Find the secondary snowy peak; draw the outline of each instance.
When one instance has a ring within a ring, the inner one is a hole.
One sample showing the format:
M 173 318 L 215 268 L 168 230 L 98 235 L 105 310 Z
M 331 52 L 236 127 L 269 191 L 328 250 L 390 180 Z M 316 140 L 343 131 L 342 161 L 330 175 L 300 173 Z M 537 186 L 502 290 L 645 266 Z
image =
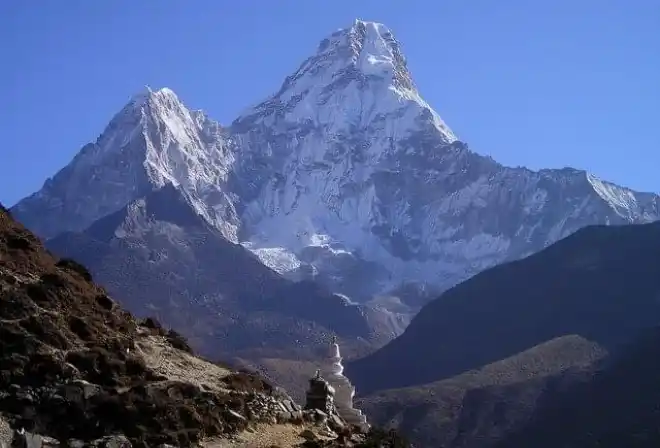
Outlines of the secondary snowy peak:
M 114 116 L 95 144 L 89 145 L 79 154 L 78 159 L 92 165 L 101 165 L 106 157 L 111 157 L 118 152 L 135 151 L 140 159 L 144 154 L 150 169 L 151 180 L 158 186 L 162 186 L 167 181 L 177 183 L 176 179 L 172 179 L 167 169 L 162 169 L 158 153 L 166 153 L 169 144 L 175 142 L 183 147 L 199 146 L 197 133 L 198 127 L 190 112 L 179 100 L 172 90 L 165 88 L 155 91 L 147 87 L 144 91 L 137 94 Z M 145 146 L 139 143 L 155 138 L 160 133 L 166 146 L 149 144 Z M 132 145 L 137 140 L 139 145 Z
M 202 112 L 192 112 L 183 105 L 172 90 L 164 88 L 154 92 L 150 90 L 135 97 L 127 107 L 132 108 L 140 117 L 142 130 L 146 145 L 145 166 L 153 183 L 160 188 L 166 183 L 171 183 L 195 190 L 208 188 L 211 183 L 226 181 L 228 172 L 233 161 L 233 154 L 221 127 L 206 118 Z
M 155 91 L 148 88 L 136 95 L 114 116 L 96 142 L 85 145 L 69 165 L 61 170 L 51 179 L 47 180 L 41 191 L 22 201 L 15 207 L 20 219 L 43 237 L 50 237 L 67 230 L 82 230 L 98 219 L 118 210 L 131 201 L 167 184 L 179 186 L 189 195 L 199 214 L 222 230 L 228 239 L 235 241 L 238 226 L 232 198 L 225 193 L 225 186 L 234 161 L 234 149 L 227 132 L 215 122 L 209 119 L 200 111 L 189 111 L 172 90 L 165 88 Z M 19 216 L 33 208 L 37 203 L 48 212 L 37 216 Z

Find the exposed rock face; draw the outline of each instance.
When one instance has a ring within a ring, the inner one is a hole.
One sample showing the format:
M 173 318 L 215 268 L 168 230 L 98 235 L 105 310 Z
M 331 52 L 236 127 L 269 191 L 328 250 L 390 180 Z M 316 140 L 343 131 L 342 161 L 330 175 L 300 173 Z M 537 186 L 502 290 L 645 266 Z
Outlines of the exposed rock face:
M 46 182 L 43 188 L 14 207 L 15 216 L 42 236 L 51 237 L 68 230 L 78 231 L 169 182 L 182 188 L 195 210 L 232 242 L 244 244 L 268 266 L 295 279 L 312 278 L 357 301 L 413 284 L 429 284 L 441 291 L 494 264 L 526 256 L 589 224 L 643 223 L 658 219 L 660 203 L 656 194 L 640 193 L 603 181 L 581 170 L 569 169 L 535 171 L 505 167 L 468 149 L 422 98 L 413 81 L 400 46 L 389 29 L 381 24 L 359 21 L 321 41 L 317 51 L 286 79 L 277 93 L 242 114 L 226 129 L 199 112 L 187 109 L 171 90 L 148 91 L 135 97 L 112 121 L 97 141 L 84 147 L 71 163 Z

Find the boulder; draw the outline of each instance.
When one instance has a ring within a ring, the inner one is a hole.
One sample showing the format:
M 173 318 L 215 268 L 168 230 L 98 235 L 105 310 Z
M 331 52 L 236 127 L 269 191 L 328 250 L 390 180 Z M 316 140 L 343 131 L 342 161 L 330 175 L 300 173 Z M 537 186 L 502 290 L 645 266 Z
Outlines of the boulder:
M 125 436 L 121 435 L 110 435 L 97 440 L 92 445 L 99 448 L 130 448 L 133 446 L 130 442 Z
M 101 391 L 99 386 L 80 379 L 75 379 L 61 386 L 60 394 L 65 397 L 68 401 L 77 402 L 79 403 L 87 400 Z
M 307 441 L 316 441 L 320 438 L 310 429 L 304 429 L 299 435 Z

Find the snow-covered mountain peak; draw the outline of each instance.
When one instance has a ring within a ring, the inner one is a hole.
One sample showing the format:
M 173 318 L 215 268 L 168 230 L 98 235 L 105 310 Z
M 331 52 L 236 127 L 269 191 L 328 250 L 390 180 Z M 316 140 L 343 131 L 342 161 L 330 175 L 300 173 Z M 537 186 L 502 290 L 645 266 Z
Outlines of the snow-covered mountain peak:
M 179 101 L 177 96 L 175 92 L 171 89 L 167 87 L 164 87 L 154 90 L 149 85 L 145 85 L 142 90 L 134 94 L 131 98 L 131 102 L 135 103 L 139 103 L 155 98 L 170 98 Z
M 99 162 L 98 158 L 110 151 L 122 151 L 133 139 L 143 137 L 148 130 L 150 125 L 159 124 L 159 130 L 169 130 L 178 134 L 181 138 L 185 138 L 185 128 L 190 126 L 193 122 L 190 111 L 185 107 L 171 89 L 165 88 L 154 91 L 146 85 L 144 90 L 132 96 L 128 102 L 113 118 L 97 140 L 92 150 L 83 151 L 81 155 L 87 160 L 93 155 L 95 159 L 90 162 L 95 163 Z
M 279 92 L 245 113 L 231 125 L 232 134 L 241 148 L 238 176 L 241 182 L 243 236 L 249 241 L 251 249 L 268 255 L 266 263 L 282 248 L 301 257 L 312 266 L 325 263 L 321 259 L 341 260 L 340 263 L 356 263 L 354 253 L 368 261 L 388 259 L 399 265 L 402 260 L 394 246 L 399 235 L 415 237 L 423 247 L 419 227 L 410 216 L 413 203 L 408 191 L 431 190 L 442 178 L 445 171 L 462 168 L 461 155 L 465 152 L 454 135 L 430 106 L 423 100 L 414 86 L 398 43 L 385 25 L 357 20 L 351 27 L 337 31 L 321 42 L 316 53 L 306 60 L 293 75 L 286 78 Z M 414 200 L 417 214 L 422 218 L 428 214 L 424 209 L 434 199 L 432 194 Z M 277 257 L 279 266 L 299 265 L 289 257 Z M 411 249 L 415 254 L 423 249 Z
M 182 103 L 174 92 L 168 88 L 162 88 L 156 91 L 148 90 L 139 95 L 126 107 L 132 107 L 134 112 L 139 118 L 138 131 L 141 135 L 140 150 L 144 155 L 142 164 L 152 185 L 157 188 L 170 184 L 181 187 L 184 192 L 189 195 L 197 213 L 219 228 L 228 239 L 236 242 L 237 220 L 232 198 L 227 195 L 224 187 L 228 180 L 235 158 L 234 146 L 227 132 L 216 122 L 210 119 L 201 111 L 191 111 Z
M 315 54 L 304 61 L 295 73 L 285 79 L 279 91 L 267 100 L 248 110 L 232 124 L 234 131 L 239 134 L 259 123 L 264 126 L 284 129 L 293 126 L 302 126 L 308 129 L 315 128 L 329 135 L 355 134 L 356 130 L 376 126 L 381 138 L 403 138 L 420 129 L 437 133 L 446 144 L 455 141 L 456 137 L 432 108 L 423 100 L 415 87 L 399 45 L 392 33 L 386 26 L 378 23 L 356 20 L 351 27 L 341 29 L 321 41 Z
M 235 154 L 233 143 L 226 130 L 202 112 L 189 110 L 171 89 L 165 88 L 154 90 L 147 87 L 141 92 L 132 96 L 125 106 L 115 115 L 95 142 L 85 145 L 70 164 L 45 183 L 42 191 L 25 200 L 25 204 L 44 203 L 52 210 L 51 216 L 38 217 L 39 233 L 47 237 L 65 230 L 80 230 L 101 217 L 114 212 L 136 198 L 169 184 L 177 186 L 188 195 L 197 213 L 221 230 L 229 240 L 235 241 L 238 226 L 232 198 L 225 193 L 225 185 L 232 170 Z M 65 209 L 69 204 L 75 204 L 75 210 Z
M 166 109 L 164 110 L 172 110 L 182 112 L 187 110 L 174 91 L 166 87 L 154 91 L 149 86 L 145 86 L 144 90 L 133 96 L 130 104 L 135 108 L 153 107 L 156 110 Z

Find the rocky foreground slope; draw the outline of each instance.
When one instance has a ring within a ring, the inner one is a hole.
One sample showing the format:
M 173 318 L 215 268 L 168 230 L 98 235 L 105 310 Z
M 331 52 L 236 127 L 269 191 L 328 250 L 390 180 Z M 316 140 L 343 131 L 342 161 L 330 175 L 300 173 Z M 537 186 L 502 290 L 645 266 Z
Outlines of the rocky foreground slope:
M 84 267 L 70 260 L 57 259 L 48 253 L 37 238 L 14 220 L 6 210 L 0 207 L 0 423 L 1 443 L 27 443 L 31 446 L 161 446 L 166 443 L 172 446 L 243 447 L 294 446 L 376 446 L 372 435 L 334 435 L 314 422 L 317 411 L 304 411 L 284 392 L 273 387 L 256 374 L 241 372 L 194 356 L 184 339 L 173 331 L 165 331 L 154 319 L 138 320 L 118 306 L 103 289 L 95 285 Z

